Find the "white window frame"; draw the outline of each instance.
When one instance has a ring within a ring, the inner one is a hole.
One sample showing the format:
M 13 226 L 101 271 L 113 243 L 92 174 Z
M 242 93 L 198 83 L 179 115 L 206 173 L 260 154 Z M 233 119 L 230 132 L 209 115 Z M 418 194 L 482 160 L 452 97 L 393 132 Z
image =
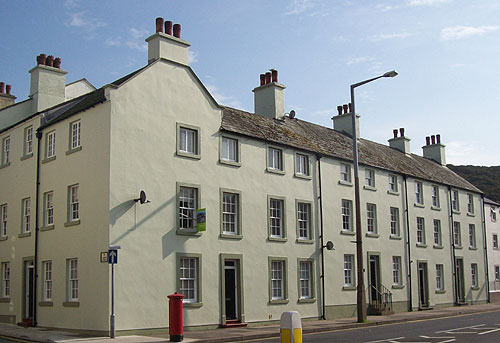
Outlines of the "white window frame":
M 190 186 L 179 185 L 177 200 L 178 216 L 178 226 L 179 230 L 196 230 L 196 212 L 198 208 L 199 204 L 199 188 Z
M 31 231 L 31 198 L 29 197 L 22 200 L 22 221 L 21 226 L 22 224 L 21 231 L 23 233 L 27 233 Z
M 80 219 L 79 192 L 79 184 L 73 184 L 75 185 L 68 186 L 68 222 L 70 223 L 74 223 L 79 221 Z
M 439 190 L 439 186 L 435 185 L 433 185 L 431 186 L 432 190 L 431 192 L 432 194 L 431 196 L 432 200 L 432 206 L 436 208 L 440 208 Z
M 354 275 L 355 266 L 354 255 L 352 254 L 345 254 L 344 257 L 344 287 L 354 287 L 355 285 L 355 273 Z
M 400 237 L 400 223 L 399 212 L 399 208 L 394 207 L 390 207 L 390 235 L 394 237 Z
M 42 279 L 43 277 L 42 284 L 42 297 L 43 301 L 52 301 L 52 262 L 53 261 L 49 260 L 47 261 L 43 261 L 42 264 Z
M 441 221 L 438 219 L 434 219 L 433 222 L 433 229 L 434 245 L 440 247 L 442 246 L 442 238 Z
M 78 267 L 78 258 L 67 259 L 67 302 L 78 302 L 79 298 L 79 290 Z
M 7 204 L 3 204 L 1 205 L 0 206 L 0 237 L 7 237 L 8 214 L 8 206 Z
M 70 150 L 74 150 L 80 148 L 81 146 L 81 120 L 73 121 L 70 125 Z
M 46 159 L 52 158 L 56 156 L 56 132 L 55 130 L 48 133 L 47 132 L 46 141 Z
M 439 291 L 443 291 L 444 289 L 444 265 L 442 264 L 436 264 L 436 290 Z
M 499 265 L 495 265 L 494 267 L 495 281 L 500 281 L 500 267 Z
M 478 267 L 477 263 L 471 263 L 471 285 L 473 288 L 477 288 L 478 286 Z
M 199 270 L 198 266 L 199 264 L 199 260 L 197 257 L 183 256 L 179 256 L 179 293 L 184 294 L 183 303 L 199 303 L 198 294 Z
M 393 256 L 392 258 L 393 272 L 393 285 L 396 286 L 401 286 L 402 284 L 402 269 L 401 256 Z
M 468 200 L 467 207 L 467 213 L 470 214 L 474 214 L 474 199 L 472 194 L 471 193 L 467 193 L 467 202 Z
M 343 199 L 341 201 L 342 229 L 342 231 L 349 232 L 353 232 L 354 230 L 353 226 L 352 213 L 353 213 L 352 208 L 353 210 L 352 202 L 351 200 Z
M 8 165 L 10 162 L 10 136 L 6 136 L 8 137 L 3 138 L 2 143 L 2 165 Z
M 311 227 L 311 203 L 307 202 L 297 201 L 297 220 L 298 240 L 312 240 Z
M 496 209 L 497 211 L 496 207 L 491 206 L 490 209 L 490 218 L 492 222 L 496 222 L 497 220 L 497 216 Z
M 397 193 L 398 191 L 398 185 L 397 176 L 393 174 L 389 174 L 388 177 L 388 179 L 389 191 L 393 193 Z
M 417 237 L 417 244 L 425 245 L 426 244 L 425 225 L 425 221 L 424 217 L 417 217 L 417 231 L 416 229 Z
M 460 247 L 462 246 L 461 233 L 461 227 L 460 222 L 456 221 L 454 221 L 453 224 L 453 242 L 455 246 L 456 247 Z
M 305 154 L 299 153 L 295 153 L 295 172 L 297 176 L 304 176 L 309 177 L 310 175 L 309 156 Z
M 25 129 L 24 142 L 24 155 L 28 155 L 33 153 L 33 126 L 30 126 Z
M 280 259 L 271 259 L 269 264 L 270 272 L 270 301 L 283 301 L 287 299 L 287 293 L 286 270 L 286 260 Z
M 1 290 L 1 297 L 4 298 L 9 298 L 10 296 L 10 262 L 2 262 L 1 265 L 1 283 L 2 281 Z
M 221 160 L 228 162 L 231 162 L 235 163 L 239 162 L 239 143 L 237 139 L 224 136 L 222 136 L 221 141 Z
M 228 235 L 238 235 L 240 231 L 239 226 L 239 194 L 230 192 L 223 191 L 222 194 L 222 214 L 221 212 L 222 220 L 223 234 Z
M 456 190 L 452 190 L 452 210 L 456 212 L 459 212 L 459 206 L 460 208 L 459 199 L 459 192 Z
M 415 200 L 416 204 L 420 205 L 424 205 L 423 188 L 423 183 L 419 181 L 415 181 Z
M 270 197 L 268 201 L 269 207 L 268 213 L 269 233 L 270 238 L 278 239 L 282 239 L 286 237 L 285 234 L 285 200 L 281 198 Z
M 299 293 L 299 299 L 309 299 L 313 298 L 313 261 L 300 260 L 298 261 Z
M 54 193 L 53 191 L 49 191 L 44 194 L 44 226 L 47 226 L 54 225 Z
M 492 239 L 493 249 L 495 250 L 499 250 L 499 245 L 498 234 L 494 233 L 493 232 Z
M 268 149 L 268 169 L 272 171 L 276 171 L 283 172 L 284 170 L 283 150 L 278 148 L 269 146 Z
M 346 183 L 352 183 L 351 174 L 351 168 L 350 164 L 345 163 L 341 163 L 340 166 L 340 181 Z
M 476 234 L 475 225 L 476 224 L 469 224 L 469 242 L 470 248 L 477 248 Z
M 376 204 L 371 203 L 367 203 L 366 207 L 367 211 L 367 229 L 368 233 L 373 234 L 377 234 L 377 215 Z
M 178 156 L 199 159 L 201 158 L 201 128 L 191 125 L 176 123 L 176 155 Z
M 370 188 L 375 188 L 376 183 L 375 182 L 375 171 L 372 169 L 365 169 L 365 185 Z

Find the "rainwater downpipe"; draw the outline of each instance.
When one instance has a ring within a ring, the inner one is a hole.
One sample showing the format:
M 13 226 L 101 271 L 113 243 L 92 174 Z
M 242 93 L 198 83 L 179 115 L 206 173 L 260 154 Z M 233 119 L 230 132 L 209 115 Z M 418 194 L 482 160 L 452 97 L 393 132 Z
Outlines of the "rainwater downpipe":
M 326 311 L 325 288 L 325 280 L 324 273 L 325 275 L 324 258 L 324 251 L 325 247 L 324 243 L 323 220 L 322 192 L 321 165 L 321 156 L 318 152 L 317 156 L 318 166 L 319 198 L 320 226 L 320 233 L 321 255 L 321 277 L 322 299 L 322 319 L 326 321 L 325 311 Z
M 457 277 L 456 254 L 455 250 L 454 229 L 453 204 L 452 199 L 452 189 L 450 185 L 448 187 L 449 195 L 449 199 L 450 221 L 451 244 L 452 249 L 453 267 L 453 269 L 452 275 L 453 275 L 455 294 L 455 305 L 458 306 L 459 300 L 458 298 L 459 294 L 459 287 Z
M 36 327 L 37 325 L 37 292 L 38 270 L 39 239 L 39 222 L 40 184 L 40 165 L 41 147 L 42 131 L 37 130 L 36 134 L 37 142 L 37 152 L 36 187 L 35 212 L 35 236 L 34 259 L 34 270 L 33 303 L 33 326 Z
M 410 234 L 409 211 L 408 202 L 407 179 L 407 175 L 403 175 L 405 188 L 405 211 L 404 209 L 406 219 L 407 235 L 407 252 L 408 256 L 407 259 L 408 281 L 409 296 L 408 301 L 408 311 L 411 312 L 413 311 L 412 300 L 412 283 L 411 262 L 412 264 L 411 257 L 411 253 Z
M 484 198 L 484 195 L 481 195 L 481 209 L 482 207 L 481 216 L 481 221 L 483 236 L 484 258 L 485 258 L 484 263 L 485 261 L 485 274 L 487 290 L 487 302 L 489 303 L 491 302 L 490 293 L 489 272 L 488 258 L 487 249 L 487 236 L 485 220 Z

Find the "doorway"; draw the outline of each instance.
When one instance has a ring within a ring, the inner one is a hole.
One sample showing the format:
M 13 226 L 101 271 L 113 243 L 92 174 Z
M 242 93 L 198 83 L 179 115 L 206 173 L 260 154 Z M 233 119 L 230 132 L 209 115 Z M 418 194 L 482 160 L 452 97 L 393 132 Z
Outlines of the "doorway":
M 464 270 L 463 259 L 461 258 L 456 258 L 456 278 L 455 283 L 456 281 L 457 302 L 460 303 L 464 303 L 465 301 L 465 295 L 464 274 Z
M 220 269 L 221 301 L 220 305 L 221 319 L 221 327 L 235 327 L 246 326 L 244 310 L 243 272 L 243 256 L 239 254 L 228 254 L 220 253 Z
M 238 296 L 237 273 L 237 261 L 233 260 L 225 260 L 224 267 L 225 276 L 224 274 L 225 282 L 225 306 L 226 320 L 238 320 Z
M 428 278 L 427 263 L 425 262 L 418 262 L 418 280 L 419 302 L 419 307 L 422 308 L 428 308 L 429 306 L 428 283 Z
M 378 255 L 369 255 L 369 274 L 370 296 L 370 303 L 372 304 L 379 303 L 381 299 L 380 298 L 380 259 Z
M 33 318 L 34 312 L 34 264 L 32 260 L 27 260 L 29 261 L 24 261 L 23 270 L 24 289 L 23 304 L 23 318 Z

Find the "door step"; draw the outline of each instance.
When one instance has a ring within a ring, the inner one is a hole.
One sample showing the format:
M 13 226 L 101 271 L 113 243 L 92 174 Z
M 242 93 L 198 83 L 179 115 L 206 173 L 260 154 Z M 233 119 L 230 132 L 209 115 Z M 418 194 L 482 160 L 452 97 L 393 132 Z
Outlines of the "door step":
M 420 311 L 433 310 L 433 307 L 426 306 L 424 307 L 420 307 L 419 310 Z
M 24 318 L 22 322 L 18 322 L 17 325 L 25 328 L 29 327 L 33 327 L 33 318 Z
M 457 306 L 467 306 L 470 304 L 467 302 L 457 302 Z
M 225 325 L 222 325 L 219 327 L 224 328 L 232 328 L 243 327 L 247 327 L 248 325 L 248 323 L 243 322 L 243 323 L 239 320 L 227 320 Z

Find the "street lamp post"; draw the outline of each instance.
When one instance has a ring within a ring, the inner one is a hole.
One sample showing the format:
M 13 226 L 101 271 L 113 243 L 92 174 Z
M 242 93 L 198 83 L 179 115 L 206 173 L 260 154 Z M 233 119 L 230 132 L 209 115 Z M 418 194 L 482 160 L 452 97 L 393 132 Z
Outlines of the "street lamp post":
M 399 74 L 394 70 L 377 77 L 354 84 L 350 86 L 351 103 L 352 123 L 353 153 L 355 187 L 355 214 L 356 236 L 357 275 L 358 282 L 357 287 L 357 312 L 358 322 L 365 322 L 367 317 L 366 308 L 366 298 L 364 292 L 363 254 L 362 243 L 361 212 L 360 214 L 360 196 L 358 164 L 358 149 L 355 105 L 354 92 L 355 88 L 378 79 L 388 77 L 394 77 Z

